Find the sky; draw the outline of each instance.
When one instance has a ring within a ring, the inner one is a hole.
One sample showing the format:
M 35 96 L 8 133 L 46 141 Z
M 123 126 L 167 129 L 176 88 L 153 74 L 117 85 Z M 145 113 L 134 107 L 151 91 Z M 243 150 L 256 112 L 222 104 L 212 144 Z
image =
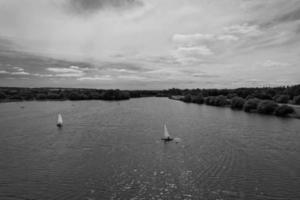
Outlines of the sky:
M 293 85 L 300 83 L 300 0 L 37 0 L 0 0 L 0 86 L 108 88 L 133 89 L 201 88 L 230 88 Z

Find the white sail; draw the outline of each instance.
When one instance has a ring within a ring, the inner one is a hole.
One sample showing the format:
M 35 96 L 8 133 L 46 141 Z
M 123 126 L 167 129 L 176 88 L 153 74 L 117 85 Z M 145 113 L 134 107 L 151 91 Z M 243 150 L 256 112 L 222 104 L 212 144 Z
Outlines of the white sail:
M 61 114 L 58 114 L 58 118 L 57 123 L 58 126 L 62 126 L 63 122 L 63 120 Z
M 168 131 L 166 125 L 164 125 L 164 138 L 170 138 L 169 132 Z

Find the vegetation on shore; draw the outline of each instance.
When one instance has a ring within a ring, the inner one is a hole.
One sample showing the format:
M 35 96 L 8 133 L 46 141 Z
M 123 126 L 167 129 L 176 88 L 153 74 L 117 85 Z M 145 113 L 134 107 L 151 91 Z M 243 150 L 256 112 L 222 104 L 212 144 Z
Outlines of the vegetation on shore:
M 46 100 L 126 100 L 131 98 L 146 97 L 150 97 L 154 96 L 159 97 L 170 97 L 181 101 L 222 107 L 227 106 L 233 109 L 243 110 L 246 112 L 255 112 L 263 114 L 273 114 L 279 116 L 289 116 L 294 113 L 294 108 L 287 104 L 291 104 L 300 105 L 300 85 L 294 85 L 296 86 L 279 87 L 249 88 L 227 89 L 183 89 L 155 90 L 114 90 L 92 89 L 68 88 L 29 88 L 7 87 L 0 87 L 0 102 L 15 101 Z
M 242 88 L 231 90 L 202 90 L 198 91 L 192 90 L 187 92 L 181 96 L 177 96 L 176 100 L 180 100 L 186 102 L 216 106 L 223 107 L 227 106 L 237 110 L 243 110 L 246 112 L 254 112 L 262 114 L 273 115 L 284 117 L 290 116 L 299 117 L 300 114 L 296 115 L 295 105 L 300 105 L 300 85 L 297 85 L 289 87 L 265 88 Z
M 42 100 L 126 100 L 130 98 L 130 94 L 126 91 L 116 90 L 108 90 L 86 89 L 82 89 L 60 88 L 0 88 L 0 101 L 19 101 Z

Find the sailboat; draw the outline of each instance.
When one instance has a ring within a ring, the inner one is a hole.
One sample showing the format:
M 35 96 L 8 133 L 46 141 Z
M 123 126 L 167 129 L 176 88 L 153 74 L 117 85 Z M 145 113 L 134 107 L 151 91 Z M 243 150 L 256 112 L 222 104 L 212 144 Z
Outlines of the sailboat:
M 170 137 L 172 136 L 170 136 L 166 126 L 166 124 L 164 124 L 164 137 L 161 139 L 165 142 L 168 142 L 173 140 L 174 139 Z
M 63 125 L 63 120 L 61 114 L 58 114 L 57 126 L 60 127 L 64 126 Z

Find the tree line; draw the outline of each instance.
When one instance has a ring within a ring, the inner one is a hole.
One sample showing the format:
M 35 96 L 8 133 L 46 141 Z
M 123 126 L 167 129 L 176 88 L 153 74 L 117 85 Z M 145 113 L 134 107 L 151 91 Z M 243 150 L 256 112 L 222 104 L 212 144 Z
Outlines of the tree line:
M 166 90 L 119 90 L 117 89 L 113 90 L 74 88 L 31 88 L 9 87 L 0 87 L 0 101 L 14 101 L 47 100 L 126 100 L 131 98 L 146 97 L 167 97 L 180 96 L 182 101 L 198 103 L 206 103 L 207 105 L 224 106 L 230 106 L 235 109 L 245 109 L 245 111 L 258 109 L 254 105 L 264 102 L 259 108 L 263 105 L 268 105 L 272 103 L 283 104 L 287 103 L 300 105 L 300 85 L 296 85 L 292 86 L 274 87 L 250 88 L 224 89 L 180 89 L 174 88 Z M 270 112 L 268 111 L 260 111 L 263 112 Z
M 270 87 L 262 88 L 250 88 L 228 89 L 217 90 L 213 89 L 211 90 L 207 89 L 201 90 L 191 90 L 187 91 L 178 99 L 187 102 L 200 104 L 204 104 L 221 107 L 226 106 L 233 108 L 231 109 L 243 110 L 246 112 L 255 112 L 263 114 L 273 114 L 279 116 L 288 116 L 296 112 L 293 107 L 286 104 L 291 104 L 300 105 L 300 85 L 296 85 L 294 86 L 283 87 L 269 88 Z
M 18 88 L 2 87 L 0 90 L 0 101 L 19 101 L 42 100 L 126 100 L 130 98 L 130 94 L 126 91 L 116 90 L 110 90 L 88 89 L 83 89 L 75 88 L 77 89 L 67 88 Z

